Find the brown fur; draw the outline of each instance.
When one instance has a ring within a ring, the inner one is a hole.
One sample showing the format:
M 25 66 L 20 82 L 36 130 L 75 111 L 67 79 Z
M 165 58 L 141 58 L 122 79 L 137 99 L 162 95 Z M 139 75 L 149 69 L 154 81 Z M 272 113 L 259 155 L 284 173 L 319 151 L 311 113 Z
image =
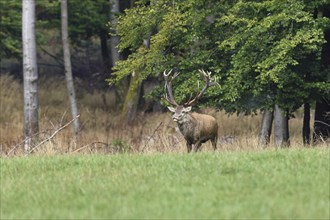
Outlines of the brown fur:
M 177 121 L 178 126 L 182 134 L 186 140 L 186 144 L 189 153 L 192 149 L 192 145 L 194 144 L 194 151 L 200 150 L 201 144 L 207 142 L 205 141 L 211 140 L 214 150 L 216 150 L 216 147 L 218 135 L 218 125 L 216 119 L 209 115 L 196 113 L 194 112 L 192 113 L 187 113 L 183 116 L 181 121 Z

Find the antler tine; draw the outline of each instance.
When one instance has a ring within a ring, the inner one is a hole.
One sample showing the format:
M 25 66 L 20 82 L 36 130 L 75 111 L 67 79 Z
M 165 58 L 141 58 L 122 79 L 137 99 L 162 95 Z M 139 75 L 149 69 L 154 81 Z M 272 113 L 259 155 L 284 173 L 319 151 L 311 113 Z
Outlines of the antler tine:
M 211 80 L 211 72 L 206 72 L 202 69 L 199 69 L 199 71 L 203 76 L 206 82 L 205 81 L 205 86 L 203 87 L 201 91 L 194 99 L 190 100 L 184 104 L 186 105 L 184 106 L 190 106 L 194 104 L 205 92 L 207 88 L 212 86 L 215 85 L 219 85 L 218 83 L 214 82 L 210 82 Z
M 167 80 L 169 75 L 170 75 L 173 69 L 171 69 L 166 75 L 166 71 L 165 69 L 163 73 L 165 80 Z
M 199 69 L 199 71 L 202 75 L 203 73 L 204 79 L 205 77 L 208 81 L 209 79 L 209 87 L 216 85 L 220 86 L 221 85 L 217 82 L 211 82 L 212 78 L 211 80 L 211 72 L 207 71 L 206 73 L 203 69 Z
M 171 75 L 173 69 L 171 69 L 166 75 L 166 69 L 163 73 L 165 81 L 165 93 L 164 97 L 171 105 L 178 106 L 177 102 L 174 99 L 173 93 L 172 90 L 172 80 L 176 77 L 177 77 L 179 73 L 176 72 L 171 78 L 169 81 L 169 79 L 170 73 Z
M 212 73 L 207 71 L 206 73 L 203 69 L 199 69 L 199 72 L 205 76 L 208 77 L 210 77 L 211 74 Z

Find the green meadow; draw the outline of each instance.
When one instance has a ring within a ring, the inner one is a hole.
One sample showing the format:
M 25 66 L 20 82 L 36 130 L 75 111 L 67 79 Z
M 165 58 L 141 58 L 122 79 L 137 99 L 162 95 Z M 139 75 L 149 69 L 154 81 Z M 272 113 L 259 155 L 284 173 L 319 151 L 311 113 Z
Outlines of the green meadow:
M 148 154 L 88 155 L 36 156 L 7 158 L 1 158 L 1 219 L 156 219 L 236 219 L 241 218 L 258 219 L 329 219 L 330 153 L 330 148 L 297 148 L 290 149 L 224 152 L 204 152 L 193 154 L 178 154 L 170 153 Z

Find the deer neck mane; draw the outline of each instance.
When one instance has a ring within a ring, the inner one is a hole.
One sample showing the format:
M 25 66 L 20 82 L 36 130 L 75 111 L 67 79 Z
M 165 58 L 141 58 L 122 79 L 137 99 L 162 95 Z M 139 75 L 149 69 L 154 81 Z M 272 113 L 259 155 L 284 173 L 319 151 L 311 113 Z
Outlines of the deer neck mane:
M 179 128 L 181 132 L 185 133 L 185 131 L 188 131 L 195 127 L 195 126 L 197 122 L 197 121 L 193 115 L 191 114 L 193 113 L 188 113 L 183 119 L 182 121 L 178 121 L 177 123 Z

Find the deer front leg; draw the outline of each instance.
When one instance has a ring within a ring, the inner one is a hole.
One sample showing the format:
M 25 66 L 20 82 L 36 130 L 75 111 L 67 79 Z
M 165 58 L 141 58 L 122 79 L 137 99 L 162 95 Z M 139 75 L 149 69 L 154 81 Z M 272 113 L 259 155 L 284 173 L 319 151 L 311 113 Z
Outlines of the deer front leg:
M 215 151 L 217 148 L 217 137 L 215 137 L 211 140 L 213 148 Z
M 196 142 L 194 146 L 194 150 L 195 152 L 200 151 L 200 150 L 202 143 L 200 140 Z
M 192 148 L 192 144 L 187 141 L 186 144 L 188 152 L 189 154 L 191 152 Z

